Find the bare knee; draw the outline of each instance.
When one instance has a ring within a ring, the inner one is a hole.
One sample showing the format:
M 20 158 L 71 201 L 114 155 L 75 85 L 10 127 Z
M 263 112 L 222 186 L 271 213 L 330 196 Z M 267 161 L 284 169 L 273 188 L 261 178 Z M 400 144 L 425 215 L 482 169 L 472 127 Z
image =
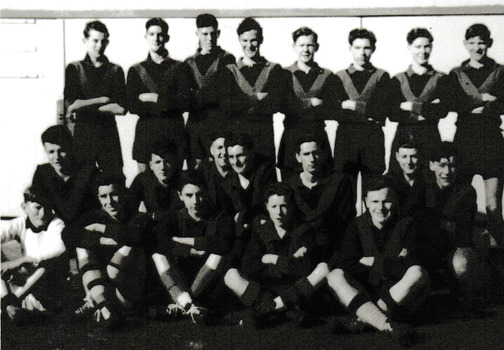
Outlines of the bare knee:
M 233 268 L 227 271 L 224 277 L 224 281 L 227 286 L 232 289 L 238 282 L 240 278 L 240 275 L 237 269 Z
M 455 253 L 452 260 L 452 265 L 456 276 L 459 277 L 464 277 L 467 272 L 468 267 L 469 263 L 470 254 L 471 254 L 470 250 L 458 248 Z
M 340 269 L 336 269 L 332 271 L 327 275 L 327 277 L 328 285 L 335 291 L 339 290 L 339 288 L 347 283 L 345 276 L 344 271 Z
M 110 279 L 114 281 L 116 280 L 119 274 L 119 270 L 116 267 L 109 265 L 107 267 L 107 274 Z

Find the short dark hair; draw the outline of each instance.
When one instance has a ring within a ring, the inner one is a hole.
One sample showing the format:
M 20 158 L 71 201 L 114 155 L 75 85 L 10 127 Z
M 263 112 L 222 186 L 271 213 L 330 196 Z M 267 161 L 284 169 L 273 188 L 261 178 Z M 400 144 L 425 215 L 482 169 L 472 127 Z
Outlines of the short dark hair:
M 107 186 L 112 185 L 117 189 L 115 190 L 124 191 L 125 189 L 125 180 L 124 176 L 109 173 L 105 173 L 101 172 L 103 173 L 99 173 L 94 177 L 93 182 L 96 195 L 97 193 L 98 195 L 99 188 L 103 186 Z
M 163 34 L 167 34 L 169 29 L 168 23 L 166 21 L 159 17 L 155 17 L 157 18 L 152 18 L 147 21 L 145 25 L 146 30 L 147 30 L 152 26 L 157 26 L 161 27 Z
M 366 29 L 362 28 L 363 29 L 354 29 L 349 33 L 348 40 L 349 44 L 352 45 L 355 39 L 368 39 L 373 49 L 377 46 L 376 45 L 377 40 L 373 32 L 370 31 Z
M 225 138 L 225 143 L 226 151 L 228 147 L 233 147 L 238 145 L 243 147 L 249 151 L 253 153 L 254 147 L 252 139 L 249 134 L 245 133 L 230 133 L 227 135 L 229 136 Z
M 196 170 L 184 170 L 180 175 L 177 180 L 177 189 L 180 193 L 187 184 L 191 184 L 200 187 L 200 189 L 205 190 L 206 190 L 207 187 L 205 179 L 201 172 Z
M 100 21 L 92 21 L 87 23 L 83 32 L 85 38 L 89 38 L 89 33 L 92 29 L 105 34 L 105 38 L 108 39 L 109 35 L 109 34 L 108 30 L 105 24 Z
M 166 160 L 170 160 L 174 163 L 178 162 L 177 161 L 177 157 L 176 146 L 174 142 L 170 140 L 165 137 L 160 137 L 154 141 L 149 147 L 150 151 L 150 155 L 154 154 Z
M 446 142 L 440 142 L 436 144 L 431 153 L 429 158 L 431 162 L 439 161 L 444 158 L 448 159 L 452 156 L 456 159 L 458 160 L 458 153 L 457 149 L 453 143 L 454 142 L 450 142 L 444 141 Z
M 480 37 L 487 45 L 491 45 L 492 42 L 490 30 L 489 31 L 488 27 L 483 24 L 479 23 L 471 25 L 466 31 L 465 34 L 465 39 L 468 40 L 474 37 Z
M 412 133 L 398 130 L 392 144 L 392 152 L 394 153 L 398 152 L 400 148 L 404 148 L 417 149 L 418 151 L 418 143 L 415 136 Z
M 369 192 L 378 191 L 385 188 L 389 188 L 390 189 L 395 193 L 393 182 L 391 178 L 389 176 L 385 175 L 381 175 L 370 180 L 367 185 L 365 191 L 365 196 L 366 198 Z
M 218 28 L 218 22 L 215 16 L 211 14 L 205 13 L 206 14 L 201 14 L 196 17 L 196 27 L 198 28 L 213 27 L 216 31 Z
M 259 42 L 262 43 L 263 39 L 263 31 L 261 26 L 260 25 L 254 18 L 250 17 L 246 17 L 239 25 L 237 29 L 237 32 L 238 36 L 239 36 L 245 32 L 251 31 L 252 30 L 256 30 L 257 32 Z
M 420 38 L 427 38 L 431 44 L 434 40 L 434 39 L 431 33 L 425 28 L 413 28 L 407 35 L 407 43 L 411 45 L 415 39 Z
M 300 154 L 299 153 L 301 149 L 301 145 L 304 143 L 314 142 L 318 144 L 316 145 L 319 145 L 319 143 L 317 139 L 314 134 L 308 133 L 303 133 L 305 134 L 298 135 L 295 139 L 296 151 L 296 153 Z
M 66 150 L 73 148 L 73 143 L 72 136 L 69 130 L 65 126 L 61 125 L 56 125 L 48 128 L 42 133 L 41 138 L 42 144 L 47 143 L 55 144 Z
M 42 189 L 36 185 L 30 185 L 24 190 L 23 195 L 24 203 L 30 202 L 37 203 L 45 207 L 50 205 L 50 203 L 46 196 L 44 196 Z
M 318 43 L 318 37 L 317 33 L 312 30 L 311 28 L 307 27 L 301 27 L 293 32 L 292 34 L 293 42 L 295 43 L 299 37 L 304 36 L 313 36 L 315 43 Z
M 274 195 L 280 196 L 284 196 L 288 203 L 293 204 L 293 190 L 286 184 L 282 182 L 275 182 L 269 185 L 268 185 L 264 193 L 264 202 L 267 203 L 270 197 Z

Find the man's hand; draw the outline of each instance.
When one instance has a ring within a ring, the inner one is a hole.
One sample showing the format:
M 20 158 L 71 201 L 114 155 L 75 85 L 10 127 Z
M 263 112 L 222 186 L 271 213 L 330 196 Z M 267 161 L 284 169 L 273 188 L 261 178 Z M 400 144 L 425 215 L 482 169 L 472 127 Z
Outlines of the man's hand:
M 307 248 L 303 246 L 304 247 L 299 248 L 293 255 L 296 259 L 297 258 L 303 257 L 306 252 L 307 252 Z
M 268 93 L 264 92 L 257 92 L 256 95 L 258 100 L 260 101 L 264 99 L 264 98 L 268 96 Z
M 261 260 L 263 264 L 271 264 L 276 265 L 276 264 L 278 260 L 278 255 L 272 254 L 265 254 L 262 258 L 262 260 Z
M 111 246 L 118 245 L 118 244 L 114 239 L 106 237 L 100 237 L 100 245 Z
M 431 100 L 431 104 L 439 104 L 441 102 L 439 98 L 434 99 L 432 102 Z
M 482 93 L 481 96 L 483 101 L 486 102 L 492 102 L 496 100 L 497 98 L 494 96 L 488 93 Z
M 342 102 L 341 105 L 343 109 L 355 111 L 356 107 L 356 102 L 352 100 L 346 100 Z
M 195 250 L 197 249 L 191 248 L 190 250 L 190 254 L 196 256 L 201 256 L 205 254 L 205 251 Z
M 323 104 L 323 100 L 320 99 L 315 97 L 311 97 L 313 98 L 310 98 L 310 102 L 313 107 L 315 107 Z
M 98 232 L 103 234 L 104 233 L 106 229 L 106 225 L 97 223 L 93 223 L 95 224 L 91 224 L 85 227 L 86 230 L 94 232 Z
M 156 93 L 143 93 L 138 96 L 138 97 L 140 101 L 144 102 L 148 102 L 157 103 L 158 101 L 158 94 Z
M 405 101 L 400 104 L 400 108 L 405 111 L 412 111 L 413 103 L 414 102 L 409 101 Z
M 482 114 L 484 109 L 484 106 L 479 107 L 475 108 L 471 111 L 471 113 L 476 114 Z
M 172 237 L 172 240 L 175 242 L 186 245 L 194 246 L 195 242 L 195 239 L 192 237 Z
M 374 257 L 364 257 L 359 260 L 359 262 L 363 265 L 368 266 L 372 266 L 374 262 Z
M 405 248 L 404 247 L 398 256 L 401 257 L 406 257 L 408 254 L 408 250 Z

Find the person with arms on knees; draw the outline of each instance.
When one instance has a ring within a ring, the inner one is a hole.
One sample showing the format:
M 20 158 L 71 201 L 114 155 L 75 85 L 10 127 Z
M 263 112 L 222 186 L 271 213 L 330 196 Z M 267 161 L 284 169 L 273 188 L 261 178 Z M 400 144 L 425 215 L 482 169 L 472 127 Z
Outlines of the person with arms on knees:
M 314 268 L 312 263 L 314 240 L 313 231 L 309 225 L 297 223 L 293 214 L 294 205 L 292 190 L 284 183 L 274 183 L 269 185 L 265 191 L 264 196 L 266 215 L 259 215 L 253 220 L 252 237 L 245 251 L 241 269 L 232 268 L 228 270 L 224 278 L 226 284 L 240 300 L 243 304 L 252 308 L 257 326 L 266 326 L 277 317 L 286 316 L 302 323 L 306 320 L 302 307 L 307 304 L 311 296 L 324 280 L 329 271 L 326 263 L 320 263 Z
M 143 203 L 148 214 L 156 221 L 165 211 L 178 207 L 178 201 L 176 193 L 176 180 L 181 170 L 179 167 L 180 163 L 177 159 L 176 147 L 174 143 L 165 138 L 161 137 L 149 146 L 150 152 L 149 169 L 137 175 L 130 186 L 128 194 L 131 206 L 138 210 L 140 204 Z
M 227 65 L 235 63 L 235 57 L 218 46 L 218 39 L 220 35 L 217 18 L 210 14 L 201 14 L 196 17 L 197 36 L 199 46 L 195 54 L 184 61 L 186 77 L 187 80 L 192 82 L 193 100 L 187 124 L 191 158 L 190 167 L 199 167 L 205 158 L 209 156 L 208 149 L 213 140 L 210 140 L 211 133 L 226 128 L 225 115 L 219 105 L 219 97 L 220 73 Z
M 426 182 L 422 159 L 429 159 L 420 153 L 418 144 L 415 137 L 403 130 L 399 135 L 396 135 L 392 144 L 391 159 L 397 164 L 394 166 L 390 166 L 387 175 L 392 181 L 397 197 L 398 212 L 402 216 L 408 215 L 415 217 L 417 211 L 425 207 L 426 201 L 425 194 L 426 186 Z M 429 147 L 435 147 L 434 144 Z M 430 173 L 430 170 L 425 171 Z
M 135 138 L 133 146 L 133 159 L 137 161 L 140 172 L 146 171 L 151 160 L 150 147 L 161 135 L 167 136 L 172 134 L 170 121 L 160 111 L 158 106 L 159 96 L 165 75 L 176 66 L 177 62 L 170 58 L 166 46 L 170 38 L 168 32 L 169 28 L 167 22 L 160 18 L 150 18 L 145 25 L 146 32 L 145 36 L 148 46 L 149 52 L 146 60 L 132 66 L 128 72 L 126 87 L 128 100 L 128 108 L 130 113 L 139 115 L 139 119 L 136 125 Z M 183 133 L 175 138 L 181 145 L 185 144 Z
M 242 134 L 234 135 L 230 134 L 225 140 L 224 144 L 232 171 L 225 179 L 222 184 L 223 189 L 220 201 L 224 206 L 225 211 L 233 215 L 237 226 L 234 247 L 231 253 L 233 263 L 239 266 L 243 251 L 250 237 L 250 232 L 252 220 L 256 215 L 262 211 L 263 195 L 265 188 L 270 184 L 276 181 L 276 173 L 274 165 L 269 161 L 262 161 L 255 151 L 256 146 L 247 134 Z
M 65 226 L 62 220 L 56 217 L 50 203 L 34 185 L 25 190 L 22 207 L 26 217 L 20 217 L 10 220 L 1 220 L 1 241 L 2 245 L 11 240 L 17 240 L 21 245 L 22 256 L 9 260 L 2 250 L 1 277 L 1 298 L 2 320 L 5 314 L 16 323 L 28 322 L 35 317 L 51 311 L 60 310 L 67 274 L 65 262 L 66 249 L 62 239 L 62 232 Z
M 462 160 L 459 176 L 463 177 L 465 181 L 471 182 L 473 176 L 477 174 L 483 177 L 485 186 L 486 208 L 488 219 L 488 230 L 501 247 L 504 243 L 504 223 L 502 215 L 502 203 L 504 172 L 504 140 L 500 127 L 502 121 L 500 116 L 504 114 L 504 67 L 488 57 L 488 51 L 491 47 L 493 42 L 489 29 L 484 24 L 475 24 L 466 29 L 464 45 L 470 56 L 461 66 L 453 69 L 446 80 L 442 102 L 446 103 L 448 110 L 458 113 L 457 130 L 455 134 L 454 141 Z
M 336 118 L 339 124 L 337 131 L 334 156 L 335 170 L 350 175 L 354 184 L 354 194 L 357 195 L 356 187 L 358 173 L 361 172 L 364 192 L 369 179 L 382 175 L 385 170 L 385 155 L 384 134 L 382 128 L 389 113 L 391 105 L 400 98 L 391 88 L 390 77 L 388 73 L 373 66 L 370 60 L 376 48 L 376 38 L 373 33 L 365 29 L 354 29 L 349 34 L 348 40 L 353 61 L 349 68 L 336 73 L 339 86 L 336 98 L 341 105 L 341 109 Z
M 442 286 L 448 281 L 454 283 L 448 287 L 454 287 L 452 291 L 461 298 L 463 311 L 471 312 L 476 311 L 476 288 L 478 276 L 476 268 L 477 257 L 472 239 L 475 226 L 474 222 L 477 209 L 476 192 L 469 182 L 463 182 L 459 174 L 459 166 L 462 161 L 454 145 L 448 142 L 444 142 L 437 145 L 430 158 L 430 168 L 434 181 L 428 183 L 426 190 L 426 203 L 424 214 L 418 218 L 420 232 L 418 239 L 418 260 L 429 272 L 434 282 L 439 282 Z
M 335 253 L 330 265 L 337 268 L 330 272 L 327 278 L 329 287 L 335 292 L 337 298 L 351 314 L 350 318 L 342 318 L 341 323 L 348 331 L 360 331 L 366 326 L 371 326 L 380 331 L 391 335 L 404 345 L 408 345 L 415 340 L 415 332 L 395 321 L 411 315 L 430 293 L 430 280 L 426 271 L 415 260 L 415 241 L 414 224 L 411 218 L 402 219 L 398 217 L 394 191 L 389 180 L 382 176 L 370 182 L 365 195 L 365 203 L 368 210 L 350 224 L 345 234 L 340 250 Z
M 286 115 L 284 122 L 285 127 L 280 146 L 278 160 L 279 167 L 281 168 L 283 181 L 291 175 L 298 173 L 299 165 L 295 158 L 297 146 L 296 141 L 297 136 L 308 131 L 316 135 L 319 142 L 319 154 L 321 166 L 332 169 L 333 165 L 331 150 L 325 127 L 324 120 L 335 120 L 336 110 L 341 106 L 335 101 L 336 91 L 336 84 L 334 74 L 326 69 L 319 67 L 315 60 L 315 55 L 319 48 L 317 33 L 307 27 L 302 27 L 293 32 L 293 47 L 297 57 L 297 61 L 285 69 L 291 73 L 291 78 L 288 84 L 284 108 Z
M 204 302 L 209 307 L 218 301 L 218 297 L 211 290 L 219 281 L 224 255 L 228 253 L 234 236 L 234 223 L 232 218 L 223 212 L 218 213 L 214 211 L 209 202 L 203 177 L 194 171 L 186 171 L 181 174 L 178 183 L 178 196 L 185 206 L 177 211 L 170 211 L 161 218 L 155 229 L 157 240 L 152 257 L 161 280 L 174 303 L 164 307 L 164 313 L 171 314 L 181 313 L 190 316 L 195 323 L 203 321 L 206 311 L 200 307 L 195 306 L 194 299 Z
M 126 114 L 126 94 L 124 73 L 121 67 L 110 62 L 104 53 L 109 42 L 109 33 L 107 28 L 101 21 L 92 21 L 85 25 L 83 42 L 86 48 L 86 56 L 84 60 L 70 63 L 66 68 L 65 75 L 64 101 L 67 118 L 75 118 L 74 139 L 74 153 L 77 164 L 87 170 L 95 167 L 97 162 L 99 168 L 106 172 L 121 176 L 123 164 L 119 136 L 114 116 Z
M 256 152 L 275 164 L 276 159 L 274 142 L 273 119 L 273 114 L 280 111 L 285 90 L 285 72 L 278 64 L 270 62 L 261 55 L 260 49 L 263 42 L 263 29 L 255 19 L 247 17 L 239 25 L 237 31 L 239 42 L 242 48 L 244 56 L 238 59 L 236 64 L 227 65 L 221 76 L 220 88 L 220 103 L 221 107 L 228 117 L 229 129 L 234 133 L 248 132 L 254 140 Z
M 407 70 L 396 75 L 392 81 L 393 88 L 400 93 L 401 97 L 398 104 L 392 106 L 389 119 L 394 122 L 398 122 L 396 137 L 402 133 L 412 134 L 417 141 L 418 151 L 428 157 L 434 144 L 441 141 L 437 125 L 440 119 L 445 117 L 448 112 L 445 105 L 440 102 L 440 95 L 439 80 L 445 75 L 437 71 L 428 63 L 433 47 L 434 38 L 426 28 L 414 28 L 407 35 L 408 49 L 412 58 L 412 63 Z M 392 156 L 389 165 L 389 173 L 393 168 L 399 170 Z M 424 166 L 429 165 L 425 162 Z
M 145 283 L 145 248 L 152 241 L 151 236 L 153 225 L 152 219 L 146 213 L 139 213 L 135 207 L 132 211 L 128 206 L 126 190 L 123 178 L 118 178 L 113 175 L 101 174 L 95 178 L 96 192 L 101 208 L 84 214 L 80 219 L 81 239 L 77 246 L 77 257 L 83 285 L 86 293 L 85 303 L 75 311 L 75 316 L 80 318 L 90 316 L 94 313 L 97 322 L 106 329 L 113 330 L 121 326 L 123 313 L 140 312 L 143 306 Z
M 356 216 L 352 183 L 348 175 L 335 173 L 327 173 L 322 162 L 319 147 L 320 139 L 311 134 L 303 134 L 298 136 L 293 144 L 297 144 L 297 149 L 293 150 L 296 160 L 301 165 L 302 170 L 284 181 L 293 189 L 295 205 L 300 214 L 300 221 L 309 224 L 316 229 L 317 234 L 315 247 L 316 251 L 315 255 L 319 261 L 327 261 L 337 247 L 348 224 Z

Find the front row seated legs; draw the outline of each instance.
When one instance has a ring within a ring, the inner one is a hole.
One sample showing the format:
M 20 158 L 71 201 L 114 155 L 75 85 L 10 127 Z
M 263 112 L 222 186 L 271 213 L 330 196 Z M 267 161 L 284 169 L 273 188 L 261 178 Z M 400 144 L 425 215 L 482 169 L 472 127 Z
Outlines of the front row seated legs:
M 406 272 L 402 279 L 395 284 L 387 291 L 386 295 L 375 304 L 371 300 L 362 287 L 349 276 L 340 269 L 336 269 L 330 272 L 327 278 L 329 287 L 333 290 L 340 302 L 353 314 L 357 316 L 358 320 L 367 324 L 375 328 L 380 331 L 392 331 L 391 321 L 385 313 L 390 310 L 400 308 L 409 312 L 414 311 L 428 295 L 430 288 L 430 279 L 424 269 L 418 266 L 411 266 Z
M 309 276 L 300 279 L 292 286 L 281 292 L 276 295 L 270 294 L 261 290 L 261 286 L 256 282 L 248 280 L 241 275 L 237 269 L 233 268 L 228 270 L 223 278 L 226 285 L 240 300 L 244 305 L 252 307 L 261 315 L 265 315 L 270 312 L 284 310 L 288 304 L 295 302 L 301 298 L 309 298 L 313 293 L 322 283 L 325 279 L 329 271 L 328 267 L 326 263 L 319 263 Z

